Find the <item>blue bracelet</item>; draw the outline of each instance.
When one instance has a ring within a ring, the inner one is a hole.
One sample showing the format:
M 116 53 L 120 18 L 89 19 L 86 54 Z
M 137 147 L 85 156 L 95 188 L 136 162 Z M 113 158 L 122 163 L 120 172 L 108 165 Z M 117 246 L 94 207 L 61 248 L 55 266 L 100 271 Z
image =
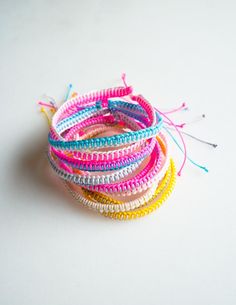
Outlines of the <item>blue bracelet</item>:
M 91 149 L 124 145 L 151 138 L 155 136 L 159 133 L 161 129 L 163 124 L 163 120 L 161 116 L 156 112 L 157 120 L 158 123 L 154 126 L 148 127 L 145 129 L 125 133 L 107 137 L 87 139 L 86 140 L 68 141 L 56 140 L 51 137 L 51 134 L 49 134 L 48 139 L 49 143 L 54 147 L 62 150 Z M 73 126 L 79 122 L 87 118 L 101 110 L 103 110 L 100 103 L 98 103 L 94 106 L 92 106 L 82 110 L 63 120 L 57 125 L 56 130 L 61 130 L 63 131 Z M 135 114 L 131 111 L 127 111 L 122 109 L 117 109 L 118 110 L 127 114 L 140 121 L 143 121 L 142 116 L 146 117 L 146 113 L 143 112 L 142 108 L 138 105 L 121 101 L 109 100 L 108 105 L 108 110 L 112 111 L 116 111 L 116 106 L 118 105 L 122 107 L 131 109 L 142 112 L 140 116 Z

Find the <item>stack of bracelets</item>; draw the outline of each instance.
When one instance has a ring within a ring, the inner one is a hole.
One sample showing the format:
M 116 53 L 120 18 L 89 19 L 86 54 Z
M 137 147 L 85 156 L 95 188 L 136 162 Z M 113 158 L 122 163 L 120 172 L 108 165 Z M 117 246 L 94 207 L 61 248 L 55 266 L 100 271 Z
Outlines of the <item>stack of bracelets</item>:
M 70 193 L 79 203 L 104 215 L 116 219 L 131 219 L 147 215 L 159 207 L 168 197 L 174 188 L 176 177 L 176 171 L 174 162 L 169 153 L 167 141 L 162 131 L 163 123 L 162 113 L 158 111 L 141 95 L 132 95 L 133 89 L 125 83 L 124 87 L 113 88 L 73 97 L 65 102 L 59 109 L 55 108 L 50 125 L 50 130 L 48 138 L 48 158 L 51 166 L 58 176 L 63 179 Z

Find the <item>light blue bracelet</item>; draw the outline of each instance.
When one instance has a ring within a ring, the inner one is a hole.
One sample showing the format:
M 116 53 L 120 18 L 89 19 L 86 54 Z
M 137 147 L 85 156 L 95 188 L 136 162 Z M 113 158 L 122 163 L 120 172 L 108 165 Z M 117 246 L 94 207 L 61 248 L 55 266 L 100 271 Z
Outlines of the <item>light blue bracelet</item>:
M 48 139 L 49 143 L 54 147 L 62 150 L 91 149 L 124 145 L 151 138 L 155 136 L 159 133 L 161 129 L 163 124 L 163 119 L 157 112 L 156 114 L 158 123 L 155 125 L 141 130 L 129 132 L 124 133 L 107 137 L 87 139 L 86 140 L 68 141 L 67 142 L 53 139 L 50 133 Z M 92 106 L 82 110 L 61 121 L 56 127 L 56 131 L 64 131 L 87 118 L 88 118 L 95 114 L 99 111 L 104 111 L 101 106 L 101 103 L 97 102 L 95 106 Z M 140 106 L 135 104 L 120 101 L 108 100 L 108 108 L 111 112 L 116 111 L 117 106 L 132 109 L 131 111 L 126 111 L 121 108 L 117 109 L 140 121 L 143 121 L 142 116 L 146 116 L 146 112 L 144 112 Z M 142 111 L 142 114 L 140 116 L 133 113 L 132 114 L 132 110 L 140 111 L 140 115 Z

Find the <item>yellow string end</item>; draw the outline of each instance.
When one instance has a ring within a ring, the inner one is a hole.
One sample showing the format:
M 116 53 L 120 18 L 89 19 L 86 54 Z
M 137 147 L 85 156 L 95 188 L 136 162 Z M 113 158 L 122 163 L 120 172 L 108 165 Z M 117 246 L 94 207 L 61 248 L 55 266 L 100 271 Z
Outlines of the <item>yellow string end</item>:
M 43 106 L 42 108 L 41 106 L 40 111 L 40 112 L 44 114 L 47 120 L 49 127 L 51 126 L 51 120 L 48 115 L 48 114 Z
M 77 92 L 73 92 L 72 94 L 72 98 L 73 98 L 79 95 L 78 94 Z

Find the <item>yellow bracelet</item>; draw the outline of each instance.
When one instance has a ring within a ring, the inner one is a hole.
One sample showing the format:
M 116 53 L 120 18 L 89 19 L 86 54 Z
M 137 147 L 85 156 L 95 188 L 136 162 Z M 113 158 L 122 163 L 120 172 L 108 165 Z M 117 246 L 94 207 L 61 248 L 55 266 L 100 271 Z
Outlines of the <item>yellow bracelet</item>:
M 160 207 L 162 203 L 166 200 L 171 193 L 174 187 L 176 179 L 176 172 L 174 162 L 171 158 L 169 167 L 164 177 L 159 184 L 150 200 L 146 202 L 141 206 L 133 210 L 121 212 L 102 212 L 101 214 L 107 217 L 122 220 L 126 220 L 144 216 L 152 212 L 156 209 Z M 99 193 L 94 194 L 93 192 L 83 189 L 84 195 L 82 198 L 79 193 L 72 190 L 68 183 L 64 182 L 68 190 L 77 201 L 83 204 L 89 201 L 83 198 L 84 197 L 89 199 L 90 203 L 92 202 L 102 204 L 112 203 L 119 204 L 125 203 L 118 201 Z
M 169 180 L 166 186 L 165 187 L 165 182 L 164 182 L 165 178 L 163 180 L 160 184 L 160 188 L 162 188 L 164 183 L 164 190 L 160 195 L 159 198 L 152 203 L 149 204 L 144 207 L 141 207 L 137 209 L 132 211 L 120 212 L 116 213 L 116 212 L 112 213 L 112 212 L 103 213 L 104 216 L 116 219 L 123 220 L 136 219 L 134 218 L 142 217 L 152 212 L 161 206 L 163 202 L 167 199 L 173 190 L 176 180 L 176 171 L 174 162 L 171 158 L 171 175 Z M 157 192 L 159 193 L 158 190 L 157 188 Z
M 105 194 L 97 192 L 94 192 L 83 188 L 82 191 L 87 198 L 94 201 L 94 202 L 98 202 L 102 204 L 110 204 L 121 205 L 125 203 L 122 201 L 117 200 L 105 195 Z M 170 177 L 171 171 L 171 162 L 166 172 L 164 177 L 159 184 L 155 191 L 155 192 L 150 200 L 153 200 L 158 194 L 162 192 L 162 191 L 166 185 Z

